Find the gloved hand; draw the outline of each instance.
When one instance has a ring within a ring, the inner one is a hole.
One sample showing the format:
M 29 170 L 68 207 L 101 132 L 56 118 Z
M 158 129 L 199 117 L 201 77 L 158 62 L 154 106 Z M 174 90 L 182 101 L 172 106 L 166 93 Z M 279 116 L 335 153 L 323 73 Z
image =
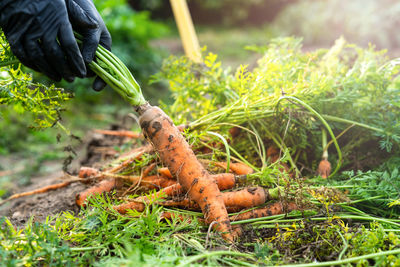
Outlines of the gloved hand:
M 100 15 L 91 0 L 66 0 L 68 12 L 72 28 L 83 36 L 82 55 L 86 64 L 88 64 L 94 59 L 96 50 L 100 43 L 105 49 L 111 50 L 111 37 Z M 93 84 L 93 90 L 99 91 L 105 87 L 106 83 L 97 76 Z M 88 69 L 88 76 L 94 76 L 94 73 Z
M 85 61 L 87 65 L 94 57 L 94 53 L 101 37 L 104 46 L 109 49 L 111 45 L 111 38 L 105 27 L 103 22 L 93 4 L 90 0 L 0 0 L 0 24 L 10 44 L 12 51 L 23 64 L 37 71 L 42 72 L 57 82 L 63 78 L 70 82 L 74 80 L 74 77 L 86 77 L 87 73 Z M 73 32 L 72 25 L 77 28 L 75 30 L 84 36 L 83 48 L 82 55 L 74 37 Z M 98 90 L 102 89 L 105 83 L 97 79 L 94 84 L 94 88 Z

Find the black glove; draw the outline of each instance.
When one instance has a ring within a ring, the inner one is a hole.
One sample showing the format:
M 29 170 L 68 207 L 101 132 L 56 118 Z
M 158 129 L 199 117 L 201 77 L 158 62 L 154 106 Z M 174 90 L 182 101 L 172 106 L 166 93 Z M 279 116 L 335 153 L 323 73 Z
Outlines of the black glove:
M 88 64 L 94 59 L 96 50 L 100 43 L 105 49 L 111 50 L 111 37 L 100 15 L 91 0 L 66 0 L 68 12 L 72 28 L 83 36 L 82 55 L 86 64 Z M 99 91 L 105 87 L 106 83 L 97 76 L 93 84 L 93 90 Z M 88 76 L 94 76 L 94 73 L 88 69 Z
M 42 72 L 54 80 L 58 81 L 62 78 L 68 81 L 73 81 L 75 77 L 87 77 L 86 65 L 92 61 L 99 42 L 109 50 L 111 46 L 111 38 L 98 12 L 90 0 L 0 0 L 0 24 L 11 46 L 13 52 L 23 64 L 37 71 Z M 73 34 L 73 29 L 80 33 L 84 37 L 82 51 L 82 55 Z M 106 84 L 97 77 L 92 87 L 96 90 L 101 90 Z M 95 75 L 90 71 L 88 75 Z
M 58 82 L 62 77 L 68 81 L 73 81 L 75 76 L 84 78 L 87 74 L 85 65 L 77 43 L 74 37 L 72 28 L 68 16 L 65 0 L 2 0 L 0 4 L 0 25 L 4 32 L 10 44 L 12 51 L 19 60 L 25 65 L 37 71 L 44 73 L 52 79 Z M 88 26 L 94 27 L 96 26 L 88 22 Z

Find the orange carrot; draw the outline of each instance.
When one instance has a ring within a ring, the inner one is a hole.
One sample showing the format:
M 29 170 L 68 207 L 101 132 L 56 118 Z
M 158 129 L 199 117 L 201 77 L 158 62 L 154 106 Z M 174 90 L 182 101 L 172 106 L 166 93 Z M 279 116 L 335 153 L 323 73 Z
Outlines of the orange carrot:
M 157 170 L 159 174 L 160 174 L 171 179 L 173 178 L 173 177 L 171 173 L 167 167 L 162 167 L 164 168 L 158 168 L 158 170 Z
M 148 176 L 149 173 L 155 168 L 157 164 L 155 162 L 151 164 L 144 169 L 142 174 L 140 174 L 144 177 Z
M 277 199 L 279 195 L 277 193 L 276 189 L 272 189 L 266 190 L 261 187 L 250 187 L 241 190 L 228 192 L 223 192 L 222 194 L 224 201 L 226 207 L 229 212 L 236 212 L 245 209 L 251 208 L 263 204 L 268 200 Z M 169 207 L 182 207 L 195 210 L 198 210 L 199 206 L 194 202 L 186 198 L 185 199 L 176 201 L 174 200 L 159 202 L 158 204 Z
M 81 178 L 87 178 L 97 176 L 100 174 L 100 171 L 94 168 L 90 167 L 84 167 L 84 166 L 80 168 L 78 176 Z
M 129 202 L 123 203 L 119 205 L 113 207 L 114 210 L 121 214 L 125 214 L 129 211 L 127 210 L 135 210 L 139 212 L 141 212 L 145 209 L 145 205 L 144 203 L 145 199 L 141 197 L 140 197 L 130 201 Z
M 271 162 L 272 163 L 276 162 L 279 158 L 279 153 L 280 153 L 278 149 L 274 146 L 270 146 L 269 148 L 268 146 L 267 153 L 267 157 L 270 158 Z
M 158 189 L 163 188 L 176 184 L 176 181 L 169 179 L 166 177 L 154 175 L 155 176 L 148 176 L 143 178 L 141 182 L 144 185 L 141 187 L 148 189 Z
M 137 110 L 141 116 L 140 119 L 140 124 L 145 136 L 149 139 L 155 149 L 158 153 L 162 161 L 168 168 L 171 172 L 173 176 L 176 176 L 179 183 L 188 195 L 192 199 L 200 206 L 207 223 L 209 224 L 215 221 L 216 229 L 221 232 L 224 238 L 228 241 L 232 242 L 234 238 L 231 227 L 227 211 L 223 201 L 222 195 L 215 180 L 211 177 L 198 160 L 179 130 L 173 123 L 171 119 L 160 109 L 147 104 L 140 106 Z
M 264 190 L 264 188 L 258 187 L 250 187 L 238 191 L 226 192 L 223 193 L 224 202 L 228 210 L 240 210 L 257 206 L 265 203 L 269 196 L 268 190 Z
M 232 137 L 232 138 L 236 138 L 241 132 L 241 128 L 237 127 L 231 127 L 233 128 L 229 129 L 229 132 Z
M 151 153 L 153 150 L 152 146 L 150 145 L 145 145 L 147 146 L 140 147 L 128 153 L 121 156 L 120 159 L 128 158 L 125 160 L 120 164 L 114 167 L 112 167 L 106 170 L 107 172 L 111 173 L 115 173 L 125 168 L 131 164 L 136 160 L 143 156 L 143 154 L 147 153 Z
M 323 178 L 325 179 L 328 178 L 331 172 L 331 165 L 329 161 L 325 159 L 322 159 L 319 164 L 317 173 Z
M 0 205 L 1 205 L 8 201 L 26 196 L 28 196 L 38 194 L 45 193 L 49 191 L 56 190 L 67 186 L 71 184 L 73 182 L 78 181 L 80 180 L 71 180 L 69 181 L 68 181 L 60 183 L 47 186 L 31 191 L 20 193 L 14 194 L 10 196 L 10 197 L 1 201 L 0 200 Z
M 171 212 L 163 212 L 161 215 L 161 219 L 173 220 L 174 218 L 178 218 L 178 220 L 182 222 L 186 220 L 189 222 L 187 223 L 191 223 L 191 219 L 187 216 L 182 215 L 182 214 Z
M 76 204 L 81 207 L 82 207 L 86 205 L 86 201 L 89 196 L 97 194 L 101 194 L 105 192 L 109 192 L 115 188 L 116 188 L 118 184 L 116 179 L 107 179 L 101 181 L 92 187 L 89 188 L 83 192 L 76 195 Z
M 143 211 L 144 207 L 143 202 L 144 201 L 148 203 L 150 200 L 158 199 L 162 200 L 163 196 L 172 197 L 181 195 L 184 191 L 179 183 L 176 183 L 164 188 L 157 192 L 149 196 L 151 198 L 143 197 L 139 197 L 127 203 L 123 203 L 113 208 L 119 212 L 119 213 L 124 214 L 126 213 L 128 209 L 135 209 L 139 211 Z M 222 174 L 211 175 L 211 177 L 215 179 L 220 190 L 224 190 L 233 188 L 237 184 L 241 183 L 245 180 L 244 176 L 235 177 L 233 174 L 227 173 L 220 173 Z
M 144 136 L 141 134 L 136 132 L 125 130 L 102 130 L 96 129 L 95 132 L 98 133 L 105 135 L 109 135 L 116 136 L 132 138 L 137 139 L 137 138 L 141 138 Z
M 229 167 L 232 172 L 238 175 L 245 175 L 253 173 L 254 171 L 252 168 L 245 164 L 240 162 L 238 163 L 230 163 Z M 214 162 L 215 165 L 221 168 L 226 169 L 227 167 L 227 163 L 223 162 Z
M 298 209 L 298 206 L 294 203 L 290 202 L 285 205 L 280 202 L 277 202 L 262 208 L 256 209 L 236 215 L 230 217 L 231 222 L 232 221 L 238 221 L 245 220 L 253 218 L 257 218 L 266 217 L 274 215 L 283 214 L 283 213 Z

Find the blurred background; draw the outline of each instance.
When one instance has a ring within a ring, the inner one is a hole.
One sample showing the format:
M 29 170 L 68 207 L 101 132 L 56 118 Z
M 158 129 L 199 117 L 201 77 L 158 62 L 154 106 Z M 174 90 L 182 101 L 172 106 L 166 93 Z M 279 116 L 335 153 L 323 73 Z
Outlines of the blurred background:
M 400 1 L 390 0 L 258 0 L 187 0 L 201 46 L 218 55 L 224 66 L 234 69 L 241 64 L 253 65 L 259 56 L 247 46 L 263 45 L 273 38 L 283 36 L 296 36 L 303 38 L 303 49 L 307 51 L 331 46 L 338 37 L 343 36 L 350 42 L 363 46 L 374 45 L 379 49 L 387 49 L 389 58 L 400 56 Z M 146 97 L 153 103 L 163 102 L 168 104 L 172 99 L 165 84 L 151 83 L 151 77 L 160 70 L 162 60 L 172 54 L 183 55 L 183 51 L 169 2 L 165 0 L 94 0 L 113 38 L 113 50 L 131 70 L 142 86 Z M 32 177 L 60 170 L 64 159 L 74 154 L 71 147 L 80 147 L 80 142 L 52 128 L 39 131 L 29 128 L 32 123 L 32 118 L 17 106 L 0 106 L 0 196 L 10 188 L 17 178 L 20 185 L 29 183 Z M 94 128 L 108 128 L 132 110 L 109 87 L 99 93 L 91 90 L 91 81 L 86 79 L 69 84 L 63 82 L 55 86 L 66 88 L 75 94 L 75 98 L 67 104 L 62 123 L 70 132 L 84 140 L 88 131 Z M 50 84 L 41 74 L 34 73 L 35 78 L 43 83 Z M 61 133 L 61 138 L 55 137 Z

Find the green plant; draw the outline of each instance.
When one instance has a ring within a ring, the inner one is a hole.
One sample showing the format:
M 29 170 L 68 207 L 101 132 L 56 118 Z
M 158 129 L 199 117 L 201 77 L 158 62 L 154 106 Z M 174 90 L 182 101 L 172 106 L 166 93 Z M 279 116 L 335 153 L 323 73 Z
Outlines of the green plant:
M 348 190 L 348 198 L 360 200 L 355 206 L 360 209 L 371 214 L 388 217 L 386 218 L 397 217 L 400 215 L 400 210 L 398 206 L 389 207 L 390 203 L 399 197 L 400 183 L 398 166 L 397 166 L 388 171 L 374 171 L 370 170 L 365 172 L 359 171 L 355 173 L 352 171 L 342 173 L 342 181 L 332 181 L 331 184 L 341 185 L 346 186 L 346 190 Z
M 16 229 L 6 217 L 0 217 L 0 261 L 6 266 L 29 266 L 41 264 L 48 266 L 57 266 L 62 265 L 69 266 L 73 266 L 75 261 L 72 257 L 72 253 L 70 248 L 66 242 L 62 241 L 54 231 L 46 224 L 34 223 L 32 219 L 27 223 L 24 229 Z
M 0 56 L 1 66 L 0 93 L 0 104 L 11 106 L 15 112 L 22 114 L 26 112 L 32 114 L 34 119 L 33 126 L 40 129 L 53 126 L 59 122 L 62 109 L 62 104 L 70 99 L 73 95 L 65 93 L 63 89 L 57 88 L 53 85 L 49 87 L 45 86 L 45 85 L 33 82 L 32 77 L 30 74 L 24 72 L 21 65 L 18 60 L 16 60 L 12 53 L 8 43 L 5 39 L 4 35 L 1 31 L 0 36 Z
M 264 47 L 250 47 L 262 54 L 257 67 L 250 71 L 246 66 L 241 66 L 233 73 L 228 69 L 223 68 L 215 55 L 211 53 L 205 56 L 204 65 L 199 65 L 182 58 L 169 58 L 164 64 L 162 72 L 154 77 L 156 81 L 167 80 L 176 100 L 173 105 L 163 106 L 174 119 L 176 123 L 189 123 L 190 127 L 201 132 L 217 129 L 223 132 L 234 126 L 244 126 L 245 130 L 240 136 L 244 141 L 236 141 L 239 146 L 232 147 L 233 154 L 242 160 L 246 157 L 251 158 L 250 163 L 261 162 L 263 167 L 267 166 L 266 146 L 276 145 L 285 153 L 288 149 L 290 166 L 295 169 L 294 158 L 303 166 L 314 167 L 322 154 L 322 148 L 314 145 L 320 143 L 321 128 L 326 126 L 334 143 L 333 135 L 341 137 L 338 141 L 343 153 L 343 165 L 347 168 L 357 168 L 351 160 L 356 156 L 359 162 L 366 161 L 360 166 L 377 166 L 388 156 L 393 146 L 399 146 L 398 104 L 398 60 L 388 61 L 383 52 L 375 51 L 373 47 L 365 49 L 346 43 L 344 39 L 339 39 L 330 50 L 322 49 L 312 52 L 301 52 L 301 40 L 290 38 L 273 39 L 270 44 Z M 367 151 L 371 151 L 371 144 L 375 149 L 375 157 L 366 157 Z M 336 166 L 341 165 L 341 157 L 336 143 L 335 148 L 338 159 Z M 335 154 L 330 151 L 332 161 Z M 258 156 L 254 159 L 255 152 Z

